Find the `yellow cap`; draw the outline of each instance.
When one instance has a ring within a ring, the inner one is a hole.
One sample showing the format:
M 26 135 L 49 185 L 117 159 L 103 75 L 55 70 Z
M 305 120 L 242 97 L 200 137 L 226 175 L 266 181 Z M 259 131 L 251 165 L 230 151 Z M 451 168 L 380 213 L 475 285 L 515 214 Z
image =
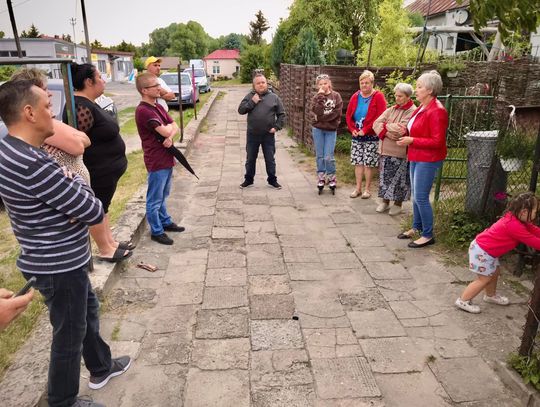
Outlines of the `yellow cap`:
M 161 59 L 157 58 L 153 56 L 149 56 L 145 61 L 144 66 L 146 70 L 148 67 L 148 65 L 158 62 L 159 63 L 161 63 Z

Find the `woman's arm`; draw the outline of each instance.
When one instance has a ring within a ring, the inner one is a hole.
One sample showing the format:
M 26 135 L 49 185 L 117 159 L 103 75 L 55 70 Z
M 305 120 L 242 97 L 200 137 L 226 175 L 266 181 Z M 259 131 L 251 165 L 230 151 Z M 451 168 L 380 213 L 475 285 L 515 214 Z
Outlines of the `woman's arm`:
M 46 139 L 45 143 L 49 145 L 57 148 L 65 152 L 75 156 L 78 156 L 83 154 L 86 147 L 90 146 L 90 141 L 87 135 L 60 121 L 53 118 L 54 135 Z

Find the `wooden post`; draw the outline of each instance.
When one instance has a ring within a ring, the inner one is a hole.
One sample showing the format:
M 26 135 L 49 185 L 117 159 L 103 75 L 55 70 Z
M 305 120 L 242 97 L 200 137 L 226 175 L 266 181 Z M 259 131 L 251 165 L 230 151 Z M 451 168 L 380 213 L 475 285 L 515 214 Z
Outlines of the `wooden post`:
M 87 60 L 86 62 L 90 64 L 92 63 L 91 56 L 91 47 L 89 39 L 88 29 L 86 16 L 85 5 L 84 0 L 81 0 L 81 10 L 82 14 L 85 37 L 87 53 Z
M 194 65 L 193 63 L 191 67 L 192 69 L 192 78 L 193 84 L 192 82 L 193 90 L 193 97 L 192 97 L 194 112 L 194 117 L 196 121 L 197 119 L 197 109 L 196 105 L 197 91 L 197 87 L 195 79 Z
M 183 114 L 182 95 L 181 64 L 179 63 L 177 67 L 178 77 L 178 98 L 179 106 L 180 138 L 180 142 L 183 142 L 184 135 L 183 118 Z
M 533 291 L 530 300 L 528 304 L 529 308 L 524 329 L 520 348 L 518 353 L 522 356 L 529 356 L 533 348 L 535 339 L 538 329 L 538 321 L 537 316 L 540 312 L 540 273 L 537 271 L 535 278 Z

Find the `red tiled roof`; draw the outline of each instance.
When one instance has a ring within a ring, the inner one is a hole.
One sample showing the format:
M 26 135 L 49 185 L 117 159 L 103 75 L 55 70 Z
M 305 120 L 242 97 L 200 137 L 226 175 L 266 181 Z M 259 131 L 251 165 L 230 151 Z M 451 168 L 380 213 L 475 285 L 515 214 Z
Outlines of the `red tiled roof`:
M 219 49 L 221 50 L 216 50 L 211 53 L 202 59 L 205 59 L 203 60 L 210 59 L 238 59 L 240 55 L 240 53 L 238 49 L 232 49 L 234 50 L 226 49 Z
M 429 9 L 429 16 L 439 14 L 451 10 L 468 7 L 469 5 L 469 0 L 463 0 L 460 4 L 455 0 L 416 0 L 416 1 L 405 8 L 412 13 L 419 13 L 423 16 L 426 16 L 428 13 L 428 7 Z M 429 6 L 430 1 L 432 2 L 430 8 Z

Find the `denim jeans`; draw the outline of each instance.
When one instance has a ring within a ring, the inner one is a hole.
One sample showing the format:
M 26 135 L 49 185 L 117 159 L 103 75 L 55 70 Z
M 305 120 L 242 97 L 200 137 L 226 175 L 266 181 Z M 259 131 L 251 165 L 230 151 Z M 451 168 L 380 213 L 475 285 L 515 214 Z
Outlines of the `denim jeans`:
M 169 196 L 172 176 L 172 168 L 148 172 L 148 186 L 146 198 L 146 214 L 152 235 L 160 235 L 164 233 L 164 226 L 170 225 L 173 221 L 167 212 L 165 200 Z
M 430 193 L 437 170 L 442 167 L 442 161 L 436 162 L 410 162 L 410 171 L 411 187 L 413 210 L 413 228 L 420 231 L 422 236 L 426 238 L 433 238 L 433 212 L 429 198 Z
M 263 153 L 265 161 L 267 176 L 267 182 L 271 183 L 277 180 L 276 175 L 276 165 L 274 157 L 275 153 L 275 137 L 273 133 L 268 133 L 264 135 L 257 135 L 247 134 L 246 147 L 246 151 L 247 155 L 245 167 L 246 171 L 245 176 L 245 180 L 253 183 L 256 171 L 256 162 L 260 146 L 262 146 Z
M 324 130 L 313 127 L 312 130 L 313 140 L 316 152 L 317 173 L 325 173 L 329 175 L 335 174 L 336 170 L 334 154 L 337 132 L 335 131 Z
M 48 378 L 48 401 L 50 407 L 64 407 L 71 406 L 75 401 L 79 391 L 81 353 L 90 375 L 101 376 L 108 372 L 111 367 L 111 353 L 109 347 L 100 336 L 99 329 L 99 302 L 91 286 L 88 276 L 88 268 L 84 267 L 69 272 L 54 274 L 33 274 L 23 273 L 26 280 L 35 275 L 37 280 L 35 287 L 43 296 L 49 312 L 49 316 L 53 331 Z

